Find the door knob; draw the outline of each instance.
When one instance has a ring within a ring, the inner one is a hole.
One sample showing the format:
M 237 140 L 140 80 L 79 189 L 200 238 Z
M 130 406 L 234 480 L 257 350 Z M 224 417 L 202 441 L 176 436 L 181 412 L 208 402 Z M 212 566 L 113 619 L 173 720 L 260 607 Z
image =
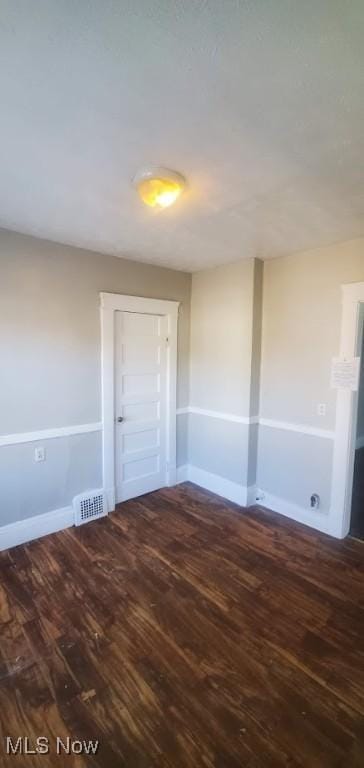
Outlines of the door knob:
M 124 420 L 122 416 L 120 416 L 116 418 L 116 421 L 119 423 L 123 422 L 123 420 Z

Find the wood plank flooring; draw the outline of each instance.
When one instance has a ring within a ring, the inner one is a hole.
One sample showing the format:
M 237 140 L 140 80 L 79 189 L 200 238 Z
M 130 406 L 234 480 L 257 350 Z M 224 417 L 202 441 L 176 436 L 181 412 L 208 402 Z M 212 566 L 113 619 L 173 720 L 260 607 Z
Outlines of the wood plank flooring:
M 109 518 L 56 534 L 0 554 L 0 765 L 36 768 L 98 766 L 104 768 L 281 768 L 364 768 L 364 545 L 360 542 L 334 540 L 259 508 L 247 512 L 188 483 L 127 502 Z M 5 736 L 35 738 L 42 735 L 50 740 L 50 754 L 5 755 Z M 56 736 L 65 739 L 99 740 L 100 748 L 95 756 L 56 754 Z

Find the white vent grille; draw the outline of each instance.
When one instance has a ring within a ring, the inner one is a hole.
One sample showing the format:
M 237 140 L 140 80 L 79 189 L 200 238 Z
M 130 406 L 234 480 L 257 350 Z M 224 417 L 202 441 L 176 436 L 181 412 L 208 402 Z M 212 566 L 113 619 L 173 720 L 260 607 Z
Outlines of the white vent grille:
M 78 495 L 73 499 L 73 504 L 75 519 L 75 525 L 77 526 L 88 522 L 93 519 L 102 517 L 108 515 L 106 495 L 103 491 L 90 491 L 90 492 Z

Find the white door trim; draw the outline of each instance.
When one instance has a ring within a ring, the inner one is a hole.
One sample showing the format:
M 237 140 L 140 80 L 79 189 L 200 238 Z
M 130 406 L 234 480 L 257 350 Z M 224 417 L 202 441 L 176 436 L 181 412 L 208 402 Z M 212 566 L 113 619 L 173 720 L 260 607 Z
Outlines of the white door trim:
M 356 424 L 358 393 L 347 389 L 339 389 L 337 393 L 335 438 L 334 443 L 331 507 L 333 534 L 343 539 L 348 534 L 350 525 L 353 473 L 356 436 Z M 340 356 L 351 358 L 359 354 L 359 347 L 361 330 L 359 326 L 359 314 L 360 304 L 364 302 L 364 282 L 342 285 L 342 316 L 341 327 Z
M 110 512 L 115 508 L 115 436 L 114 432 L 115 416 L 114 383 L 114 315 L 115 311 L 125 311 L 167 316 L 168 331 L 167 366 L 167 410 L 166 461 L 167 467 L 166 484 L 170 486 L 175 485 L 176 481 L 176 397 L 177 375 L 177 336 L 178 310 L 180 302 L 123 295 L 101 292 L 100 296 L 101 310 L 101 351 L 103 446 L 103 487 L 107 494 Z

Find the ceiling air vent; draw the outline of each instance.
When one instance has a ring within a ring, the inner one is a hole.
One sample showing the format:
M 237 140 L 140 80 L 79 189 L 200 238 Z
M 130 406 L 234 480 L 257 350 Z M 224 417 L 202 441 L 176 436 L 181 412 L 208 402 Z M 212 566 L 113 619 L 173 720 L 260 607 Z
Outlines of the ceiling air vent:
M 96 490 L 98 491 L 90 491 L 76 496 L 73 500 L 73 505 L 75 521 L 75 525 L 78 526 L 88 522 L 94 519 L 106 516 L 108 514 L 106 494 L 102 491 Z

